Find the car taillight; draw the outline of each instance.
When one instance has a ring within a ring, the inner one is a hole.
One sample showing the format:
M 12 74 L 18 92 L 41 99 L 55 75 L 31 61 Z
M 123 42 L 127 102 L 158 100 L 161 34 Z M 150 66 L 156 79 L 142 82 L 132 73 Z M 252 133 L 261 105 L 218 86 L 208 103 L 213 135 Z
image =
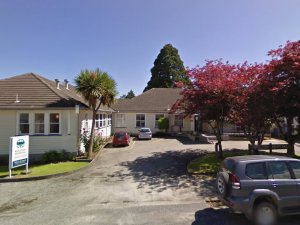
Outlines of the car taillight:
M 240 189 L 241 187 L 240 181 L 238 177 L 236 175 L 232 174 L 230 174 L 230 179 L 232 186 L 233 189 Z

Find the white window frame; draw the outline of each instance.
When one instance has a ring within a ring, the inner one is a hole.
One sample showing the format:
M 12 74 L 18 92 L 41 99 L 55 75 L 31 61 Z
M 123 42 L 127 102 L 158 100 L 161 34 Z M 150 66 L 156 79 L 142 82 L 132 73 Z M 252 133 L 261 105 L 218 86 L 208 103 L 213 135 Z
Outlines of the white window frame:
M 122 113 L 117 113 L 115 119 L 115 123 L 117 128 L 125 128 L 126 126 L 126 114 Z
M 33 122 L 34 130 L 33 130 L 34 132 L 32 133 L 37 134 L 45 134 L 45 122 L 46 124 L 45 117 L 45 113 L 39 112 L 35 112 L 33 115 Z M 36 114 L 40 114 L 43 115 L 43 122 L 36 122 Z M 43 125 L 43 132 L 36 132 L 36 125 Z
M 108 114 L 107 117 L 107 125 L 110 126 L 111 126 L 112 116 L 112 114 Z
M 17 129 L 16 129 L 17 131 L 17 135 L 30 134 L 30 114 L 27 112 L 20 112 L 19 114 L 18 112 L 17 121 Z M 24 123 L 20 123 L 20 118 L 21 114 L 28 114 L 28 123 Z M 28 133 L 22 133 L 20 127 L 21 124 L 29 125 L 28 126 Z
M 146 126 L 146 114 L 140 113 L 138 114 L 136 114 L 136 121 L 135 120 L 136 124 L 135 122 L 137 128 L 147 127 Z M 140 118 L 138 119 L 137 117 L 143 115 L 144 116 L 144 120 L 143 120 Z M 142 121 L 144 124 L 142 127 L 141 125 Z M 138 124 L 139 122 L 139 126 Z
M 57 112 L 49 112 L 48 115 L 49 116 L 48 123 L 48 131 L 47 129 L 48 133 L 49 134 L 54 135 L 52 134 L 56 135 L 54 134 L 60 134 L 61 132 L 61 114 Z M 50 125 L 53 124 L 58 124 L 59 126 L 59 132 L 57 133 L 50 133 Z M 53 123 L 53 121 L 51 124 L 50 119 L 50 114 L 58 114 L 59 118 L 59 122 L 57 123 L 58 122 Z
M 20 133 L 20 115 L 23 114 L 28 114 L 29 116 L 29 133 L 27 133 L 25 134 L 36 136 L 57 135 L 61 135 L 61 128 L 62 120 L 61 113 L 56 111 L 47 112 L 43 111 L 19 111 L 21 112 L 17 112 L 17 116 L 16 121 L 17 121 L 16 126 L 16 135 L 22 135 L 26 133 Z M 44 133 L 36 133 L 35 130 L 35 114 L 44 114 Z M 59 116 L 59 122 L 57 123 L 59 126 L 59 133 L 50 133 L 50 114 L 58 114 Z

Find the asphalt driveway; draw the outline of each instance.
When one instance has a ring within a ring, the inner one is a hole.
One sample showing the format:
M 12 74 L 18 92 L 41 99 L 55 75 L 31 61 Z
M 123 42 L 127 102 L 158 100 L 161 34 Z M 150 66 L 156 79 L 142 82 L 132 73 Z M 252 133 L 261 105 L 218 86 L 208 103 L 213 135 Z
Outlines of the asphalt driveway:
M 106 147 L 92 164 L 82 170 L 67 176 L 38 181 L 14 183 L 0 183 L 0 225 L 37 224 L 101 224 L 105 225 L 116 224 L 120 225 L 127 224 L 198 225 L 202 224 L 217 225 L 225 225 L 250 224 L 243 216 L 230 214 L 227 209 L 213 209 L 205 202 L 205 198 L 213 195 L 213 178 L 207 177 L 190 175 L 186 173 L 186 166 L 189 161 L 214 148 L 212 144 L 196 144 L 184 139 L 165 139 L 155 138 L 150 141 L 133 141 L 129 147 L 110 148 Z M 292 219 L 283 219 L 281 224 L 288 225 L 297 225 L 300 217 L 292 217 Z M 236 142 L 232 143 L 226 142 L 225 148 L 232 146 L 236 148 L 247 146 L 247 142 Z

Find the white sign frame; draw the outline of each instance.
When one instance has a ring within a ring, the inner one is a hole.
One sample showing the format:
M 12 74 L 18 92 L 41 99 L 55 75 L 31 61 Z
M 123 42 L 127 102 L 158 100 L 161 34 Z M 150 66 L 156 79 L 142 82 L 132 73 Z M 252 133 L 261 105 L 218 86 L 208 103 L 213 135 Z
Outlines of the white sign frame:
M 9 162 L 9 177 L 13 176 L 12 175 L 11 170 L 14 168 L 26 165 L 26 173 L 30 172 L 29 171 L 28 169 L 29 161 L 29 135 L 25 135 L 27 136 L 20 136 L 10 137 L 10 143 Z

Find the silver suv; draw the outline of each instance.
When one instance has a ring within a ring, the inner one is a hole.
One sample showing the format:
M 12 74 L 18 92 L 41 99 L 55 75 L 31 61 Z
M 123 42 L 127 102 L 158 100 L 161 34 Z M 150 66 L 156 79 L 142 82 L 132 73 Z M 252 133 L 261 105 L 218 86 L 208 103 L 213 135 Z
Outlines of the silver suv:
M 248 219 L 254 220 L 255 224 L 262 225 L 270 225 L 276 223 L 278 215 L 289 215 L 300 214 L 300 160 L 285 157 L 260 155 L 255 155 L 251 156 L 242 156 L 226 158 L 223 162 L 220 170 L 217 175 L 216 184 L 216 189 L 219 199 L 231 209 L 236 212 L 245 214 Z

